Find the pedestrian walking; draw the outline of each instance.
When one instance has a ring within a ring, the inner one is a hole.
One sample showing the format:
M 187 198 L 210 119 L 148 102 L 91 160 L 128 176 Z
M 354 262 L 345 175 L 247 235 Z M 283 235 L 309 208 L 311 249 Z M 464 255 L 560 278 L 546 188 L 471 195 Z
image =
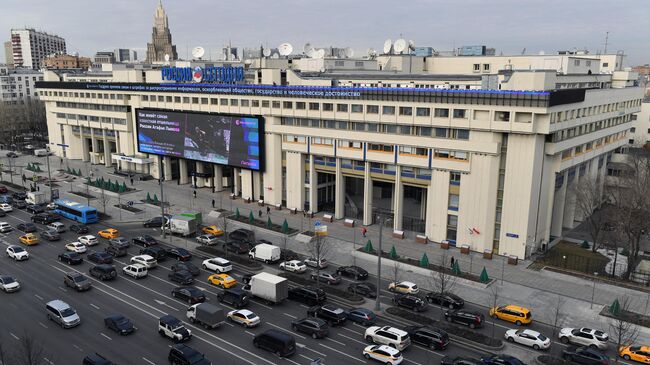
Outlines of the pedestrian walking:
M 262 215 L 262 210 L 258 210 L 258 215 L 261 219 Z
M 37 185 L 36 189 L 37 187 L 37 191 L 40 191 L 40 186 Z
M 130 181 L 130 182 L 133 187 L 134 183 L 134 180 L 131 176 Z
M 267 216 L 271 214 L 270 213 L 271 210 L 269 206 L 267 206 L 266 209 Z
M 454 268 L 455 260 L 453 256 L 452 256 L 450 260 L 452 270 Z
M 362 236 L 365 237 L 366 237 L 367 229 L 366 227 L 362 227 L 361 230 Z
M 197 193 L 195 189 L 193 192 L 193 197 L 196 198 L 197 197 Z
M 212 204 L 212 208 L 216 207 L 215 206 L 215 201 L 213 198 L 211 202 Z

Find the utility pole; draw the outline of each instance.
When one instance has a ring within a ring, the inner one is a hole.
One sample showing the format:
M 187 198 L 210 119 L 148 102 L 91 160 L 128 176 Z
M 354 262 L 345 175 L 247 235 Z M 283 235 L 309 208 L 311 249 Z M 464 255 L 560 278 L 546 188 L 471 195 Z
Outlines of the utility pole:
M 50 203 L 54 202 L 53 201 L 52 196 L 53 198 L 53 190 L 51 177 L 50 160 L 50 149 L 48 145 L 45 150 L 47 150 L 46 157 L 48 176 L 48 182 L 50 194 Z
M 10 180 L 13 185 L 13 172 L 12 161 L 12 157 L 8 157 L 9 167 Z
M 375 306 L 375 310 L 378 311 L 380 310 L 380 299 L 381 277 L 381 266 L 382 240 L 382 236 L 383 220 L 384 218 L 382 214 L 378 214 L 379 222 L 379 236 L 378 251 L 377 255 L 378 259 L 377 264 L 377 282 L 376 287 L 377 293 Z
M 606 35 L 604 47 L 604 54 L 607 54 L 608 42 L 608 37 L 610 32 L 608 31 L 607 30 Z
M 163 190 L 164 174 L 163 159 L 160 155 L 159 158 L 159 167 L 160 165 L 159 172 L 159 176 L 160 174 L 159 180 L 161 196 L 161 200 L 160 202 L 162 219 L 161 220 L 161 226 L 162 236 L 164 240 L 166 237 L 165 228 L 166 218 L 165 220 L 164 201 L 164 194 Z

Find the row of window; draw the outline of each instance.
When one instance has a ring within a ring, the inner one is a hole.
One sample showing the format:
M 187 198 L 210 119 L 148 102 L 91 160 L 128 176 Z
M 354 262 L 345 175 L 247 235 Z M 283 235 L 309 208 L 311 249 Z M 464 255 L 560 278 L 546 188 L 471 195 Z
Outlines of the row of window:
M 89 98 L 97 99 L 118 100 L 124 100 L 125 98 L 128 100 L 129 95 L 117 94 L 100 93 L 80 92 L 56 91 L 45 91 L 45 95 L 49 96 L 62 97 Z
M 71 126 L 71 131 L 75 134 L 80 134 L 80 132 L 83 132 L 83 134 L 88 135 L 94 134 L 95 136 L 99 137 L 103 136 L 105 131 L 107 137 L 114 137 L 116 136 L 118 132 L 116 131 L 101 129 L 85 127 L 75 126 Z
M 130 107 L 122 105 L 97 104 L 86 103 L 66 102 L 61 102 L 57 101 L 56 104 L 57 107 L 77 109 L 98 110 L 105 111 L 126 112 L 130 112 Z
M 605 145 L 615 141 L 619 140 L 625 136 L 625 132 L 621 132 L 602 138 L 600 138 L 595 141 L 591 142 L 581 145 L 562 151 L 561 156 L 562 160 L 568 159 L 574 156 L 578 156 L 582 154 L 590 151 L 594 148 L 598 148 L 605 144 Z
M 557 131 L 547 136 L 547 141 L 554 142 L 558 142 L 566 140 L 603 129 L 619 125 L 630 121 L 632 116 L 630 115 L 620 116 L 622 117 L 611 118 L 571 128 Z
M 79 120 L 77 121 L 84 121 L 114 124 L 126 125 L 127 121 L 126 119 L 122 118 L 101 117 L 86 115 L 75 114 L 57 113 L 57 118 L 66 119 L 69 121 Z
M 636 99 L 623 102 L 610 103 L 589 107 L 575 109 L 554 113 L 551 118 L 551 123 L 562 122 L 576 118 L 582 118 L 599 114 L 616 111 L 633 107 L 641 107 L 642 99 Z

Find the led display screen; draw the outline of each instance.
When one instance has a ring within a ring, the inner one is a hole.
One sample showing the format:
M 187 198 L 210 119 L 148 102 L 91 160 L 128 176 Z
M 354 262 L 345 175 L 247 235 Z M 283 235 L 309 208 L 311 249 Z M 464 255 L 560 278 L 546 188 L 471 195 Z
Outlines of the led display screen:
M 262 147 L 263 129 L 263 121 L 261 117 L 253 116 L 182 112 L 148 109 L 136 109 L 136 121 L 138 137 L 138 152 L 182 158 L 237 167 L 259 171 L 263 170 Z

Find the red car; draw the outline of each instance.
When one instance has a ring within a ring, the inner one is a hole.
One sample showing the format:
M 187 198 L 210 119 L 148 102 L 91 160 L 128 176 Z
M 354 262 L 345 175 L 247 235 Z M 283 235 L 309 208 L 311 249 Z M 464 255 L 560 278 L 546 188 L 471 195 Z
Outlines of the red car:
M 0 193 L 8 193 L 8 190 L 6 186 L 0 186 Z

